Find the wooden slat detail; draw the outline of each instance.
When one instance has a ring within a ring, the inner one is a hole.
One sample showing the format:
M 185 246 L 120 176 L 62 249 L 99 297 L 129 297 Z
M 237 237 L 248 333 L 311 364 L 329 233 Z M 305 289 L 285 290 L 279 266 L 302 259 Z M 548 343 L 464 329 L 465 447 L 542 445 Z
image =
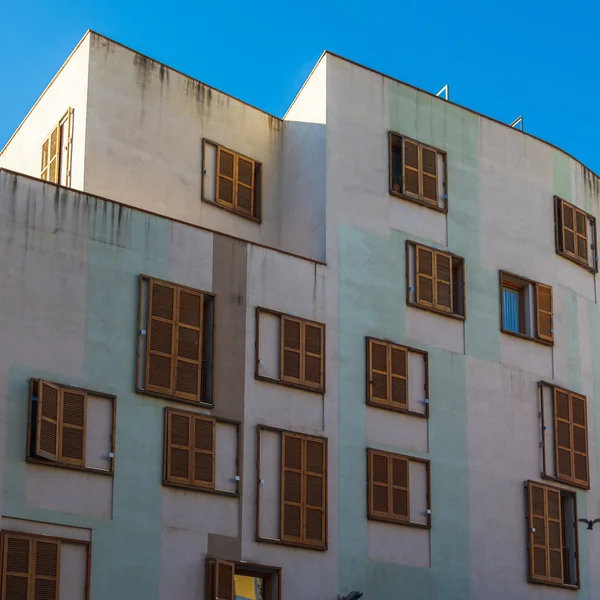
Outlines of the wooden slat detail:
M 60 387 L 40 379 L 38 389 L 37 427 L 36 444 L 36 455 L 52 461 L 57 461 L 59 454 L 59 431 L 60 409 Z
M 432 249 L 419 245 L 415 245 L 416 259 L 416 299 L 417 303 L 427 306 L 434 306 L 434 293 L 435 253 Z
M 438 195 L 437 168 L 437 152 L 432 149 L 421 145 L 421 187 L 423 200 L 432 204 L 437 205 L 439 200 Z
M 61 395 L 60 449 L 59 461 L 66 463 L 83 466 L 85 462 L 86 413 L 87 397 L 87 393 L 67 388 L 61 388 Z
M 178 397 L 194 401 L 200 401 L 201 391 L 202 339 L 203 319 L 203 293 L 177 287 L 177 311 L 175 353 L 174 393 Z
M 304 499 L 304 440 L 302 435 L 283 432 L 281 440 L 282 444 L 281 509 L 281 539 L 290 542 L 303 543 L 304 517 L 305 504 Z
M 387 405 L 391 401 L 389 390 L 389 379 L 388 375 L 390 371 L 389 360 L 388 343 L 370 339 L 368 342 L 368 350 L 367 363 L 369 387 L 369 401 L 375 403 Z
M 33 551 L 33 539 L 28 536 L 22 535 L 5 534 L 3 537 L 3 551 L 2 588 L 2 600 L 30 600 L 32 584 L 31 583 L 31 575 Z
M 575 247 L 577 258 L 584 263 L 588 264 L 588 218 L 585 212 L 575 209 L 575 241 L 576 239 Z
M 309 322 L 304 322 L 303 325 L 303 384 L 320 389 L 323 387 L 323 350 L 324 326 L 320 324 Z
M 390 355 L 389 362 L 390 366 L 389 395 L 391 406 L 408 409 L 408 350 L 400 345 L 389 344 L 388 349 Z
M 303 321 L 299 319 L 283 315 L 281 318 L 281 376 L 282 380 L 300 383 L 302 378 L 302 353 Z
M 215 574 L 214 578 L 215 590 L 215 600 L 235 600 L 235 564 L 231 562 L 220 560 L 215 560 Z
M 391 484 L 390 513 L 391 517 L 395 519 L 410 521 L 409 494 L 409 462 L 407 458 L 398 456 L 390 455 Z
M 452 257 L 447 254 L 439 251 L 435 253 L 435 307 L 446 312 L 452 312 L 452 301 L 453 297 L 452 282 Z
M 540 283 L 536 283 L 536 297 L 537 319 L 537 336 L 541 339 L 548 341 L 554 341 L 553 322 L 553 306 L 552 287 Z
M 576 251 L 575 216 L 574 208 L 565 202 L 561 202 L 562 214 L 562 223 L 563 233 L 562 237 L 563 243 L 563 251 L 567 254 L 576 257 L 577 255 Z
M 36 538 L 34 549 L 34 577 L 33 596 L 32 600 L 58 600 L 59 586 L 60 562 L 60 542 L 52 540 L 48 540 Z
M 189 413 L 177 411 L 170 409 L 167 412 L 166 460 L 166 480 L 175 483 L 191 484 L 193 471 L 192 444 L 193 435 L 192 426 L 192 420 L 193 416 Z
M 307 437 L 304 440 L 304 474 L 304 508 L 303 531 L 304 543 L 320 547 L 325 546 L 326 502 L 326 445 L 323 439 Z
M 194 430 L 193 441 L 194 447 L 192 477 L 192 482 L 195 486 L 215 489 L 215 468 L 216 446 L 216 423 L 214 419 L 209 417 L 196 415 L 193 419 L 194 423 Z
M 232 207 L 234 206 L 235 194 L 235 154 L 219 146 L 218 148 L 217 169 L 217 175 L 216 198 L 217 202 Z
M 377 451 L 369 449 L 368 454 L 368 505 L 369 516 L 390 518 L 390 490 L 391 486 L 389 465 L 390 461 L 387 453 Z
M 409 461 L 408 457 L 392 453 L 370 449 L 368 449 L 368 516 L 398 522 L 405 523 L 410 521 L 410 504 Z
M 404 181 L 403 192 L 407 195 L 419 198 L 421 193 L 420 186 L 420 159 L 419 144 L 404 138 L 403 147 L 403 155 Z

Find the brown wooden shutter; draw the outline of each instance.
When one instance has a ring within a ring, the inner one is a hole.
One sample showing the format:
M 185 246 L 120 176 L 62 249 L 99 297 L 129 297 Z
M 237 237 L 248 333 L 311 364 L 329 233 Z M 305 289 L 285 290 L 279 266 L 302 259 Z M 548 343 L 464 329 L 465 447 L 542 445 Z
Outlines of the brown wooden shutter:
M 253 215 L 254 205 L 254 162 L 237 155 L 236 159 L 237 161 L 237 189 L 236 208 L 240 211 L 249 215 Z
M 435 270 L 436 274 L 435 293 L 435 304 L 436 308 L 452 313 L 452 260 L 451 256 L 440 252 L 435 252 Z
M 416 244 L 416 299 L 417 303 L 428 306 L 434 306 L 434 250 Z
M 149 313 L 147 339 L 146 378 L 146 388 L 150 391 L 173 394 L 173 371 L 175 328 L 176 287 L 172 285 L 158 282 L 151 279 L 149 295 Z
M 392 518 L 400 520 L 409 520 L 409 463 L 408 458 L 392 455 L 390 456 L 391 478 L 391 485 L 390 512 Z
M 389 371 L 388 360 L 388 344 L 370 339 L 368 342 L 368 359 L 369 402 L 382 403 L 386 404 L 390 401 L 388 390 L 388 375 Z
M 85 439 L 86 417 L 86 393 L 75 390 L 65 388 L 61 390 L 61 411 L 60 434 L 60 461 L 65 463 L 84 466 L 85 462 Z
M 34 562 L 34 583 L 33 600 L 57 600 L 59 591 L 60 557 L 60 542 L 37 538 L 35 539 Z
M 301 379 L 301 349 L 302 327 L 302 321 L 288 316 L 282 315 L 281 320 L 281 376 L 282 380 L 300 383 Z
M 202 330 L 203 322 L 203 293 L 177 287 L 176 293 L 177 303 L 176 337 L 175 352 L 176 356 L 175 375 L 175 395 L 188 400 L 201 401 Z
M 303 537 L 303 511 L 304 507 L 303 478 L 303 443 L 302 436 L 295 434 L 283 432 L 282 437 L 281 518 L 281 537 L 283 541 L 302 543 Z
M 308 322 L 304 322 L 303 326 L 304 328 L 304 371 L 303 384 L 320 389 L 323 387 L 323 373 L 324 369 L 323 350 L 323 345 L 324 329 L 323 325 Z
M 400 408 L 408 409 L 408 352 L 406 348 L 390 344 L 389 346 L 390 358 L 390 396 L 391 404 Z
M 42 146 L 41 170 L 41 179 L 48 180 L 48 168 L 49 148 L 50 142 L 49 138 L 45 140 Z
M 36 447 L 36 454 L 41 457 L 54 461 L 58 461 L 59 449 L 59 426 L 60 404 L 60 388 L 43 380 L 39 380 L 38 390 L 37 424 Z
M 576 225 L 575 229 L 576 237 L 576 252 L 577 256 L 582 262 L 587 263 L 588 261 L 588 243 L 587 239 L 588 227 L 588 217 L 583 211 L 575 210 L 575 219 Z
M 368 485 L 369 493 L 368 497 L 369 511 L 369 516 L 389 518 L 390 514 L 390 503 L 389 499 L 391 483 L 389 475 L 389 460 L 388 454 L 368 449 Z
M 564 201 L 561 201 L 562 215 L 562 225 L 563 233 L 562 237 L 563 245 L 563 251 L 572 256 L 577 256 L 576 249 L 575 218 L 574 209 Z
M 419 145 L 416 143 L 406 139 L 404 139 L 403 149 L 404 167 L 404 181 L 403 192 L 407 195 L 419 198 L 420 194 L 420 179 L 419 174 L 420 170 L 419 157 Z
M 234 205 L 235 165 L 235 154 L 226 150 L 218 146 L 217 175 L 216 195 L 217 201 L 231 207 L 235 206 Z
M 214 579 L 215 587 L 214 596 L 215 600 L 235 600 L 235 564 L 231 562 L 219 560 L 215 560 L 215 575 Z
M 422 190 L 422 195 L 424 200 L 436 205 L 438 204 L 437 162 L 437 152 L 427 147 L 421 146 L 421 158 L 422 170 L 421 174 Z
M 586 397 L 575 394 L 571 394 L 571 418 L 573 449 L 573 477 L 575 482 L 585 486 L 589 488 L 588 438 L 587 433 L 587 418 Z
M 31 578 L 31 567 L 33 552 L 33 541 L 30 537 L 10 534 L 3 535 L 3 546 L 4 550 L 3 554 L 2 585 L 2 600 L 28 600 L 30 596 L 31 586 L 30 582 Z
M 215 445 L 216 441 L 215 428 L 215 420 L 209 417 L 199 416 L 194 416 L 194 434 L 193 438 L 194 442 L 194 457 L 193 484 L 200 487 L 215 488 Z
M 536 283 L 536 296 L 537 318 L 537 334 L 538 338 L 549 341 L 553 341 L 554 337 L 553 328 L 553 310 L 552 287 L 540 283 Z
M 60 128 L 58 125 L 52 132 L 50 136 L 49 156 L 48 175 L 48 181 L 54 183 L 58 183 L 59 173 L 60 145 Z
M 323 439 L 307 437 L 303 440 L 305 449 L 304 472 L 304 543 L 321 547 L 325 545 L 326 507 L 326 445 Z
M 166 480 L 175 483 L 183 483 L 187 484 L 191 483 L 192 473 L 192 416 L 188 413 L 178 412 L 171 410 L 167 410 L 166 470 Z
M 555 456 L 557 475 L 560 478 L 571 480 L 573 476 L 572 465 L 571 413 L 569 393 L 558 388 L 554 388 L 554 406 L 555 428 Z

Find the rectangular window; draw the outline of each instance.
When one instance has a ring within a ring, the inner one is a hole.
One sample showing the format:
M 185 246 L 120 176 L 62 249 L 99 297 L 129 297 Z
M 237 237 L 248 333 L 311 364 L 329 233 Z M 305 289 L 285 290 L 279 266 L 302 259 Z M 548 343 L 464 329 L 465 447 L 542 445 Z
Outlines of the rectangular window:
M 427 352 L 403 346 L 387 341 L 367 337 L 367 403 L 376 406 L 427 417 L 429 401 L 428 397 Z
M 261 565 L 254 565 L 246 562 L 237 563 L 209 558 L 206 563 L 207 567 L 207 588 L 206 600 L 279 600 L 281 596 L 281 569 L 276 567 L 268 567 Z
M 596 221 L 594 217 L 559 197 L 555 197 L 555 226 L 556 252 L 593 272 L 598 272 L 597 261 Z
M 324 324 L 262 308 L 257 308 L 257 360 L 255 374 L 256 378 L 267 381 L 277 381 L 287 385 L 321 393 L 325 392 L 325 328 Z
M 554 336 L 553 321 L 553 303 L 552 288 L 547 285 L 501 271 L 500 276 L 501 300 L 501 327 L 503 332 L 522 336 L 546 343 L 553 343 Z
M 203 161 L 202 198 L 245 217 L 260 221 L 261 217 L 261 178 L 262 166 L 260 162 L 208 140 L 203 139 Z
M 464 260 L 450 253 L 438 250 L 412 242 L 407 242 L 407 304 L 425 308 L 432 311 L 460 318 L 465 318 L 464 277 Z
M 430 528 L 429 483 L 429 461 L 383 451 L 368 449 L 367 453 L 368 459 L 367 477 L 368 483 L 368 518 L 377 520 L 426 528 Z M 418 506 L 411 506 L 412 501 Z
M 138 340 L 138 390 L 149 393 L 186 402 L 212 404 L 213 327 L 214 321 L 214 295 L 141 275 L 140 280 L 140 330 Z
M 446 153 L 439 150 L 392 132 L 389 132 L 389 185 L 390 193 L 415 201 L 427 206 L 447 211 L 446 173 Z
M 113 472 L 114 446 L 113 432 L 114 428 L 115 402 L 114 397 L 48 382 L 40 379 L 30 381 L 28 449 L 27 447 L 27 459 L 48 461 L 52 463 L 99 472 L 109 473 Z
M 577 523 L 576 499 L 574 494 L 565 490 L 529 481 L 526 486 L 528 510 L 529 542 L 529 573 L 531 582 L 550 584 L 560 586 L 579 586 L 578 578 Z
M 41 172 L 41 179 L 61 185 L 70 186 L 70 169 L 72 138 L 73 109 L 69 108 L 67 112 L 53 129 L 42 145 Z

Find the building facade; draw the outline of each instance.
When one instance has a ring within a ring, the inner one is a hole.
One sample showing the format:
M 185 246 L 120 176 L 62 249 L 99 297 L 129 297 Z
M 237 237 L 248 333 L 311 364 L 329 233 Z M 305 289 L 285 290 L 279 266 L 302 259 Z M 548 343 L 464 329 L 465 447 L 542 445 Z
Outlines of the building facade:
M 599 178 L 563 151 L 531 136 L 327 52 L 281 120 L 89 31 L 0 154 L 0 243 L 2 248 L 0 336 L 0 463 L 3 600 L 52 599 L 333 599 L 357 589 L 372 600 L 395 597 L 419 600 L 600 598 L 600 533 L 578 520 L 599 518 L 597 432 L 600 428 L 596 224 L 600 198 Z

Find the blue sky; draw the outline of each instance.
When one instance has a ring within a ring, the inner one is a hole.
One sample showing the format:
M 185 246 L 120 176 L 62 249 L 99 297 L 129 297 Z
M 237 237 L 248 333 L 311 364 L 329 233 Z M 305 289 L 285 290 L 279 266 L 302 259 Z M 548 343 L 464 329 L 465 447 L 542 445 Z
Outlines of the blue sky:
M 4 144 L 88 27 L 278 116 L 282 116 L 324 48 L 434 93 L 449 82 L 453 101 L 508 123 L 523 113 L 526 131 L 560 146 L 600 174 L 600 157 L 595 149 L 600 130 L 596 107 L 600 102 L 600 78 L 597 71 L 600 55 L 597 25 L 600 20 L 600 3 L 593 0 L 510 0 L 481 2 L 458 0 L 341 2 L 308 0 L 302 2 L 180 1 L 161 5 L 123 0 L 66 0 L 59 4 L 30 0 L 0 0 L 0 53 L 2 68 L 0 103 L 0 148 Z

